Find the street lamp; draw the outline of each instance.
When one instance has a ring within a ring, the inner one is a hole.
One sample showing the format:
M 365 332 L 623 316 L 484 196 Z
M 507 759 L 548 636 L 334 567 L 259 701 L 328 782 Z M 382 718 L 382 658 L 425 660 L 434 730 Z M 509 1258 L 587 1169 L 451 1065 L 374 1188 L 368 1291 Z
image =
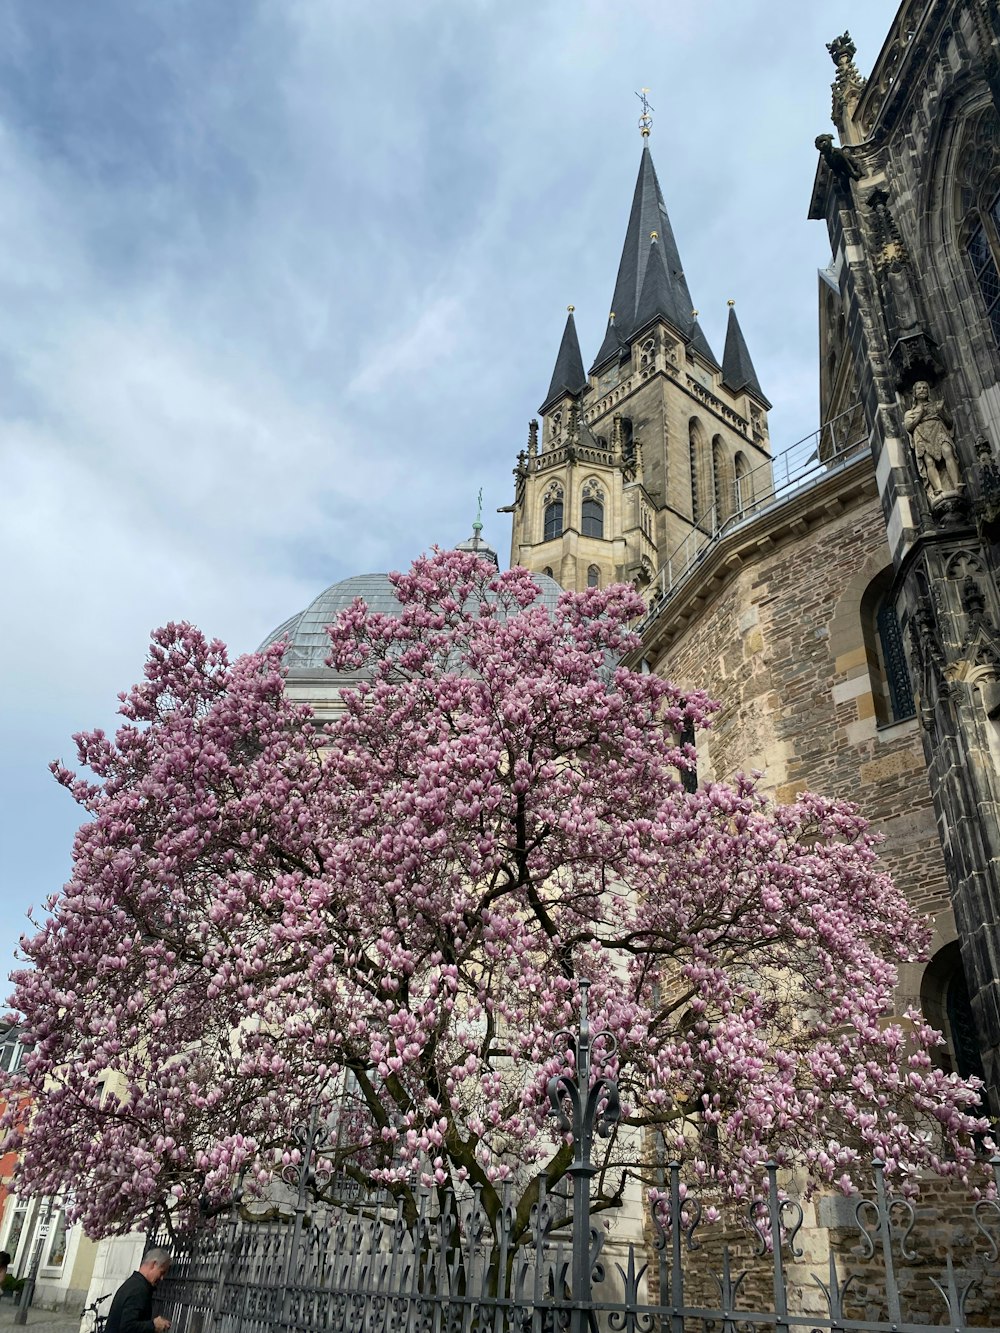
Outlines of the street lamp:
M 41 1260 L 42 1250 L 48 1236 L 52 1212 L 52 1196 L 45 1199 L 44 1212 L 39 1222 L 28 1275 L 21 1291 L 19 1304 L 14 1317 L 15 1324 L 24 1325 L 27 1321 L 28 1310 L 32 1302 L 36 1280 Z

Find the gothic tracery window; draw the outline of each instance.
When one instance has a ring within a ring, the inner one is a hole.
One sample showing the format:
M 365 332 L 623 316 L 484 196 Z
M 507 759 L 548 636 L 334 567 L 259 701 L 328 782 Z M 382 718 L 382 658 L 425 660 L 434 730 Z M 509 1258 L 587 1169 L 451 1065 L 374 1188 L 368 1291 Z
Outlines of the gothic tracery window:
M 563 486 L 556 482 L 552 482 L 548 487 L 543 498 L 543 541 L 550 541 L 562 536 L 564 521 L 564 495 Z
M 1000 253 L 1000 194 L 998 194 L 990 206 L 981 217 L 978 225 L 972 231 L 967 242 L 966 249 L 980 294 L 983 300 L 995 342 L 1000 346 L 1000 269 L 997 264 Z
M 971 286 L 985 311 L 995 345 L 1000 346 L 1000 119 L 994 105 L 988 104 L 970 115 L 964 127 L 962 144 L 955 167 L 953 205 L 958 244 L 966 262 Z
M 604 532 L 603 516 L 604 512 L 602 504 L 597 500 L 588 498 L 583 500 L 582 505 L 581 525 L 582 535 L 590 537 L 603 538 Z
M 583 536 L 602 539 L 604 535 L 604 494 L 596 479 L 590 479 L 585 483 L 582 491 L 581 532 Z

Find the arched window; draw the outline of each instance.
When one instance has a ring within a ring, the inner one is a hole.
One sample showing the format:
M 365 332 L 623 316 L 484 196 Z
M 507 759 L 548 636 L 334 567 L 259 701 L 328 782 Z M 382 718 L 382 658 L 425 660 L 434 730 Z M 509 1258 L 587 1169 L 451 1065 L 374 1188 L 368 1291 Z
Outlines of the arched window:
M 599 568 L 595 565 L 589 565 L 587 573 L 587 584 L 588 588 L 598 588 L 600 585 L 600 573 Z
M 583 485 L 581 495 L 582 499 L 581 512 L 581 532 L 584 537 L 604 538 L 604 507 L 605 493 L 596 477 L 590 477 Z
M 603 538 L 604 532 L 604 523 L 603 519 L 604 511 L 602 503 L 598 499 L 587 497 L 582 502 L 581 529 L 582 535 L 588 537 Z
M 692 521 L 699 526 L 708 526 L 711 521 L 711 512 L 713 504 L 712 483 L 710 474 L 711 460 L 703 427 L 696 417 L 689 421 L 689 453 Z
M 749 462 L 742 452 L 737 452 L 734 461 L 734 490 L 735 512 L 741 515 L 751 507 L 753 500 L 753 484 Z
M 905 658 L 901 631 L 894 607 L 886 597 L 878 606 L 875 618 L 879 641 L 880 654 L 887 689 L 892 720 L 898 721 L 914 716 L 915 708 L 908 668 Z
M 550 541 L 560 537 L 563 532 L 563 515 L 564 509 L 563 500 L 552 500 L 546 507 L 544 513 L 544 528 L 543 541 Z
M 947 944 L 937 952 L 925 969 L 920 988 L 920 1003 L 925 1017 L 930 1024 L 943 1032 L 947 1040 L 947 1049 L 940 1052 L 939 1059 L 948 1071 L 958 1073 L 963 1079 L 972 1075 L 983 1079 L 983 1064 L 966 977 L 961 958 L 958 941 Z
M 968 116 L 961 126 L 961 144 L 954 158 L 950 201 L 957 244 L 963 256 L 973 305 L 984 312 L 992 333 L 992 341 L 1000 348 L 1000 150 L 997 110 L 988 102 Z
M 735 480 L 732 467 L 724 444 L 720 436 L 716 435 L 712 443 L 712 464 L 716 526 L 720 526 L 732 515 L 734 506 Z
M 1000 347 L 1000 271 L 997 258 L 1000 253 L 1000 193 L 980 216 L 979 224 L 970 233 L 966 248 L 976 282 L 984 303 L 995 341 Z
M 549 577 L 554 577 L 552 567 L 546 566 L 543 570 L 543 574 Z
M 621 432 L 622 452 L 623 458 L 630 458 L 634 453 L 634 440 L 633 423 L 631 418 L 623 416 L 621 419 Z
M 679 771 L 683 790 L 689 793 L 696 793 L 698 786 L 697 767 L 683 766 Z M 696 738 L 693 720 L 689 717 L 685 717 L 683 727 L 679 737 L 680 745 L 694 747 L 696 743 Z
M 892 574 L 888 568 L 872 580 L 862 597 L 860 606 L 863 636 L 877 724 L 887 725 L 914 717 L 915 709 L 908 667 L 904 653 L 902 635 L 894 606 L 889 596 Z

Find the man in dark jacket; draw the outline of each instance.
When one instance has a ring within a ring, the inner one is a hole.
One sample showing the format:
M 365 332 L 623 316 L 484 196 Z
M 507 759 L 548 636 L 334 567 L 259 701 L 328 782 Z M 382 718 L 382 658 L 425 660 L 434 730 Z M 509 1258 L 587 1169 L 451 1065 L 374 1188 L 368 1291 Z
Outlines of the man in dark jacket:
M 153 1317 L 152 1312 L 153 1289 L 170 1267 L 170 1252 L 163 1248 L 153 1248 L 146 1252 L 139 1267 L 120 1287 L 114 1297 L 108 1314 L 105 1333 L 167 1333 L 171 1323 L 162 1316 Z

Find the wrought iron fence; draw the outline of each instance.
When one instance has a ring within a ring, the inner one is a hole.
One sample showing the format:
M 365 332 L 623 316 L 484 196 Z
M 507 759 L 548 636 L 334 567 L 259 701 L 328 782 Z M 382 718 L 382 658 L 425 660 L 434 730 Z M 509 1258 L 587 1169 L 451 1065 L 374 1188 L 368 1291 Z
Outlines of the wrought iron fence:
M 707 1223 L 705 1202 L 685 1190 L 680 1162 L 664 1168 L 662 1189 L 649 1212 L 590 1215 L 590 1140 L 618 1118 L 617 1090 L 611 1082 L 589 1082 L 590 1037 L 585 991 L 573 1075 L 560 1076 L 549 1083 L 553 1108 L 574 1140 L 573 1207 L 540 1189 L 526 1225 L 520 1224 L 509 1185 L 498 1207 L 488 1210 L 478 1190 L 461 1199 L 446 1190 L 389 1191 L 337 1205 L 311 1203 L 318 1146 L 316 1119 L 304 1133 L 301 1160 L 285 1214 L 254 1222 L 235 1201 L 228 1217 L 172 1245 L 175 1263 L 157 1293 L 175 1333 L 588 1333 L 748 1333 L 767 1329 L 822 1333 L 926 1333 L 929 1324 L 962 1333 L 973 1328 L 1000 1333 L 1000 1204 L 991 1198 L 957 1207 L 955 1198 L 921 1206 L 891 1194 L 877 1162 L 869 1194 L 840 1200 L 824 1228 L 804 1229 L 804 1205 L 782 1193 L 776 1164 L 768 1163 L 766 1188 L 742 1212 Z M 1000 1158 L 993 1159 L 994 1176 L 1000 1185 Z

